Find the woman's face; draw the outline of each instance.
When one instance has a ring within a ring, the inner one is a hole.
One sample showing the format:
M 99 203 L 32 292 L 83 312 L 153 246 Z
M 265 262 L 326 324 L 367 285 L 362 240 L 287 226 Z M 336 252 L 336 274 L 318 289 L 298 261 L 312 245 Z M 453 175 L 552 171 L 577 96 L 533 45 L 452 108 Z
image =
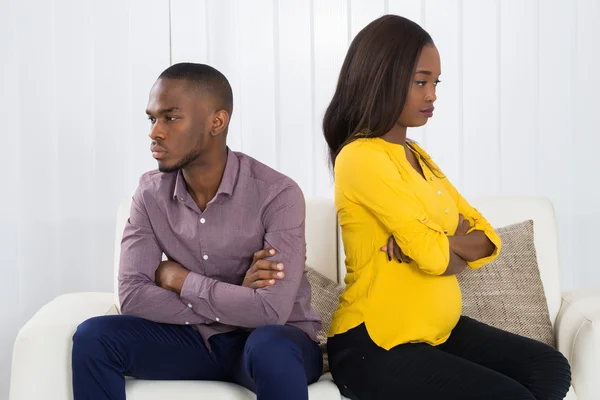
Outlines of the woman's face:
M 435 46 L 428 45 L 423 48 L 417 61 L 415 70 L 403 110 L 399 119 L 398 124 L 404 127 L 417 127 L 426 124 L 429 118 L 433 117 L 433 104 L 437 98 L 436 95 L 436 87 L 439 82 L 439 77 L 441 73 L 440 56 Z

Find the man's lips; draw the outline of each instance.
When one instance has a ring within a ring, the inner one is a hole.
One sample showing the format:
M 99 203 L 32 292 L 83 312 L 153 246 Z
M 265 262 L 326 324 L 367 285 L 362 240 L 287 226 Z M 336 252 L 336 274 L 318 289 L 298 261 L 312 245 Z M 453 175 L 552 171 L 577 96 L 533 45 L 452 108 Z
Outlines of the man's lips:
M 166 150 L 158 146 L 151 146 L 152 157 L 156 159 L 160 159 L 161 158 L 166 154 Z

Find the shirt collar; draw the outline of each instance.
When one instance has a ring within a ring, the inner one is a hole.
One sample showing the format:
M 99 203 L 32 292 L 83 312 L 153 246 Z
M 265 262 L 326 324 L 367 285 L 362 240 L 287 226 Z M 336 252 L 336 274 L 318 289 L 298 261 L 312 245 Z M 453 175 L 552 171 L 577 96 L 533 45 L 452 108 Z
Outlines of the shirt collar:
M 228 155 L 224 172 L 220 185 L 216 194 L 215 198 L 220 194 L 232 195 L 234 189 L 237 182 L 240 166 L 240 161 L 234 152 L 227 148 Z M 178 170 L 173 194 L 173 198 L 181 201 L 189 195 L 183 174 L 181 169 Z

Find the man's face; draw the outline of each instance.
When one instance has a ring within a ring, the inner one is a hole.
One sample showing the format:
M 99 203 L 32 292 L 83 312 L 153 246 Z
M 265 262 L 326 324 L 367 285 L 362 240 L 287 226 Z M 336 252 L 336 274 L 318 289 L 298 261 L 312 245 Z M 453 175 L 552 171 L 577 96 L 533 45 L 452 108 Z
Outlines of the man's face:
M 167 79 L 158 79 L 151 90 L 146 112 L 151 124 L 151 130 L 149 135 L 152 140 L 151 147 L 152 155 L 158 162 L 158 167 L 161 172 L 171 172 L 201 162 L 202 155 L 209 151 L 211 146 L 210 132 L 214 110 L 210 108 L 211 102 L 203 95 L 189 82 L 185 80 Z

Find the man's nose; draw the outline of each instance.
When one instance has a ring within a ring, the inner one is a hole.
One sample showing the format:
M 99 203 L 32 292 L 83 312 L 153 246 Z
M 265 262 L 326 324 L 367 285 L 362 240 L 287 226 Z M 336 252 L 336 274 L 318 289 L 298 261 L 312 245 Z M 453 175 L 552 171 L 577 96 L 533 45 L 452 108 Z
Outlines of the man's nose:
M 152 140 L 156 140 L 158 138 L 163 138 L 164 136 L 164 132 L 160 123 L 156 122 L 152 125 L 149 135 L 149 136 Z

